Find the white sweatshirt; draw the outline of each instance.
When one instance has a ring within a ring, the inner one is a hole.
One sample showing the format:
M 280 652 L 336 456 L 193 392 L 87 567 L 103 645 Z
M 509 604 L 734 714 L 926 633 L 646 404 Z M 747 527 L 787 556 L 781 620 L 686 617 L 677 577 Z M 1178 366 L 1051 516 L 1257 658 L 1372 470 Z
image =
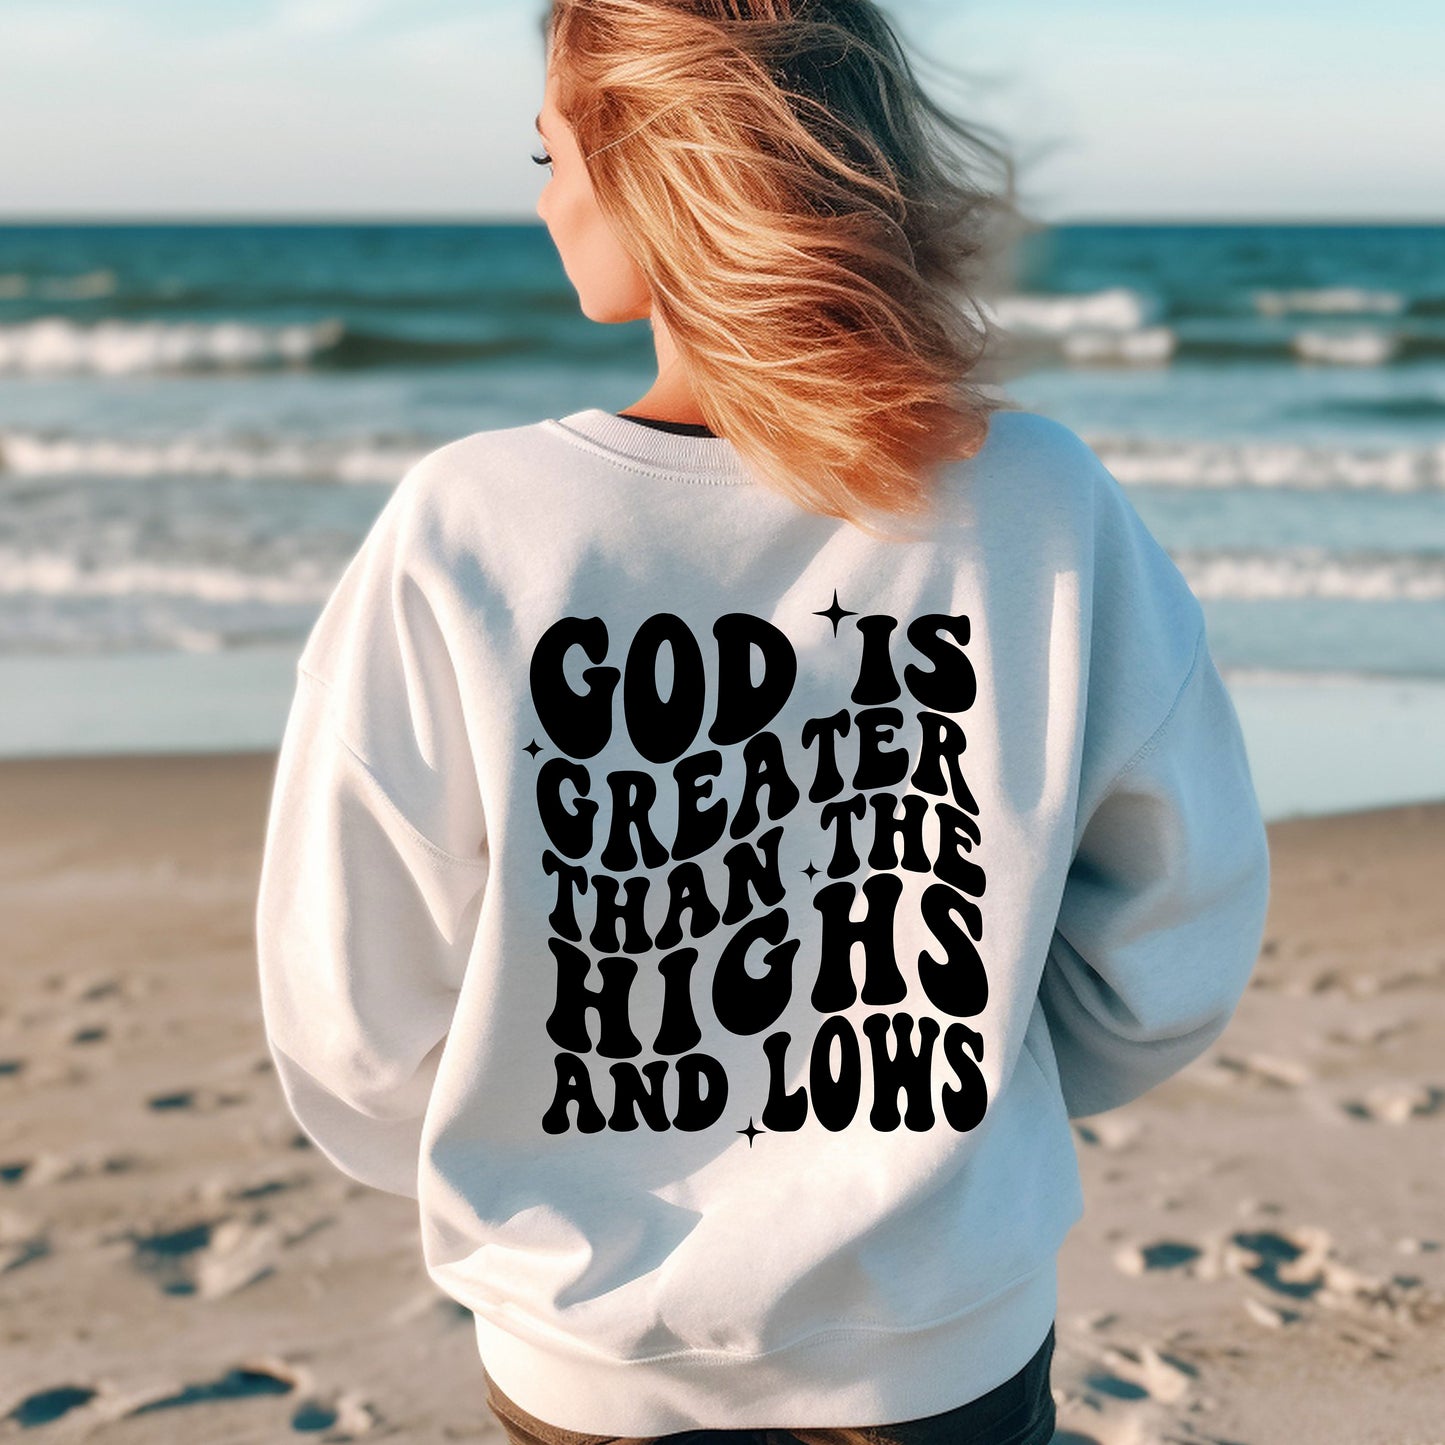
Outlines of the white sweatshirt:
M 257 910 L 260 987 L 269 1042 L 288 1104 L 314 1144 L 351 1178 L 418 1200 L 425 1264 L 436 1285 L 473 1312 L 484 1369 L 519 1406 L 565 1430 L 644 1437 L 695 1427 L 834 1427 L 894 1423 L 959 1407 L 1015 1374 L 1055 1319 L 1057 1250 L 1084 1208 L 1069 1119 L 1124 1105 L 1196 1059 L 1222 1032 L 1244 992 L 1262 937 L 1269 884 L 1267 841 L 1235 712 L 1210 654 L 1200 604 L 1108 470 L 1073 431 L 1036 413 L 1001 412 L 980 455 L 948 467 L 927 535 L 897 543 L 801 510 L 757 481 L 726 439 L 673 434 L 593 409 L 454 441 L 419 461 L 389 499 L 306 642 L 275 780 Z

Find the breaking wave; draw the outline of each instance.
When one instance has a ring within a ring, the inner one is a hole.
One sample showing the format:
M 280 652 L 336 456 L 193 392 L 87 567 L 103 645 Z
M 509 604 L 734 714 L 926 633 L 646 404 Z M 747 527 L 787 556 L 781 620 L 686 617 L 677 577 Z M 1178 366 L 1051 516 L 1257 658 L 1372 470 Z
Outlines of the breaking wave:
M 426 441 L 356 441 L 316 442 L 278 439 L 247 440 L 182 436 L 166 440 L 96 437 L 0 430 L 0 473 L 29 478 L 102 476 L 126 480 L 173 476 L 200 478 L 315 480 L 362 484 L 395 484 L 430 448 Z
M 1312 490 L 1377 490 L 1399 492 L 1445 490 L 1445 441 L 1430 447 L 1397 446 L 1379 449 L 1269 441 L 1167 441 L 1090 435 L 1088 442 L 1120 483 L 1198 488 L 1270 488 Z
M 268 326 L 232 320 L 180 322 L 106 320 L 87 325 L 57 316 L 0 326 L 0 373 L 31 375 L 80 374 L 123 376 L 144 374 L 263 370 L 290 367 L 354 367 L 442 363 L 500 357 L 533 349 L 537 341 L 524 335 L 478 340 L 432 340 L 353 329 L 337 318 L 288 325 Z

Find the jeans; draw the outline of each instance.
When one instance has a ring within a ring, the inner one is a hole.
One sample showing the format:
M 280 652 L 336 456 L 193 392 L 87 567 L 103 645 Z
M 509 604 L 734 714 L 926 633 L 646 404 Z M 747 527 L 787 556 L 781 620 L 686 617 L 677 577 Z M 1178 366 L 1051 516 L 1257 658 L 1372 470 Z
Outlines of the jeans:
M 1055 1432 L 1055 1410 L 1049 1378 L 1056 1333 L 1053 1324 L 1033 1358 L 1014 1376 L 979 1398 L 938 1415 L 894 1424 L 816 1429 L 696 1429 L 650 1438 L 608 1437 L 571 1432 L 548 1424 L 515 1405 L 488 1377 L 487 1403 L 502 1424 L 511 1445 L 798 1445 L 950 1445 L 1048 1445 Z

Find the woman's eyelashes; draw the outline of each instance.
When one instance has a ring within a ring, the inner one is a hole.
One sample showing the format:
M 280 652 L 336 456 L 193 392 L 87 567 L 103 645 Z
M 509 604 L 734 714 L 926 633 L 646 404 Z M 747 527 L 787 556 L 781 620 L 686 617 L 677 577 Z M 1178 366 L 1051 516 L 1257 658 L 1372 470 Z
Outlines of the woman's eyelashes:
M 545 166 L 553 164 L 551 156 L 544 151 L 532 154 L 532 159 L 536 164 Z

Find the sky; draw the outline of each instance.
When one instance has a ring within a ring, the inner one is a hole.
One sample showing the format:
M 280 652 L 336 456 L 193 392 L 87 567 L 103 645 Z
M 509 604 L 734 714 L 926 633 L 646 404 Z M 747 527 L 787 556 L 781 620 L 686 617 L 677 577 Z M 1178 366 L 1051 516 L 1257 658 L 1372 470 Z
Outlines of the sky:
M 530 220 L 546 173 L 531 161 L 544 76 L 539 0 L 0 0 L 0 218 L 430 218 Z M 1022 201 L 1039 220 L 1445 220 L 1445 109 L 1437 79 L 1445 65 L 1445 5 L 1436 0 L 1380 0 L 1372 6 L 1317 0 L 883 0 L 927 79 L 936 61 L 960 78 L 949 92 L 929 84 L 955 110 L 1002 133 L 1019 159 Z

